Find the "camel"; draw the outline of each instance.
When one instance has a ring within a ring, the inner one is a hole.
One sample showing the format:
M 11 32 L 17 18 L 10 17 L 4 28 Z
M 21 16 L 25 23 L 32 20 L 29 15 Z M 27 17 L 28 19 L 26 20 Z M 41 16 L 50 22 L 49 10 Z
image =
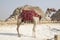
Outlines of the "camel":
M 52 8 L 47 8 L 45 15 L 46 19 L 52 21 L 51 17 L 56 11 L 56 9 Z
M 53 8 L 47 8 L 46 15 L 44 16 L 47 16 L 51 21 L 60 22 L 60 9 L 57 10 Z M 52 13 L 53 12 L 55 13 Z
M 26 22 L 31 23 L 35 24 L 33 26 L 32 32 L 33 30 L 33 37 L 36 37 L 35 32 L 35 30 L 37 22 L 35 21 L 38 20 L 34 18 L 37 17 L 39 18 L 39 22 L 43 17 L 44 15 L 42 14 L 44 14 L 42 10 L 38 7 L 28 6 L 30 5 L 26 5 L 23 7 L 19 8 L 18 7 L 16 11 L 16 8 L 13 13 L 10 17 L 5 20 L 5 21 L 9 21 L 7 20 L 13 17 L 17 20 L 17 32 L 19 37 L 21 37 L 21 35 L 19 33 L 19 28 L 22 22 L 26 23 Z M 27 20 L 26 18 L 27 16 Z M 17 10 L 18 10 L 18 11 L 17 12 Z M 24 11 L 23 12 L 23 10 L 24 10 Z M 32 11 L 31 12 L 31 10 L 32 10 Z M 25 12 L 25 13 L 24 14 L 24 12 Z M 23 15 L 24 15 L 24 16 L 23 17 Z
M 17 17 L 21 12 L 24 7 L 31 8 L 33 8 L 36 12 L 38 14 L 43 16 L 41 17 L 44 17 L 44 13 L 41 8 L 37 7 L 37 6 L 25 5 L 24 6 L 18 7 L 15 9 L 14 8 L 13 14 L 11 14 L 6 20 L 5 18 L 5 22 L 8 21 L 9 21 L 9 19 L 13 21 L 12 18 L 16 20 L 17 20 Z
M 60 9 L 59 9 L 55 12 L 57 13 L 55 13 L 51 16 L 51 20 L 59 22 L 60 20 Z
M 46 15 L 45 16 L 49 17 L 51 21 L 54 21 L 59 22 L 60 20 L 60 9 L 57 10 L 53 8 L 47 8 Z M 53 13 L 52 14 L 52 12 L 53 12 Z

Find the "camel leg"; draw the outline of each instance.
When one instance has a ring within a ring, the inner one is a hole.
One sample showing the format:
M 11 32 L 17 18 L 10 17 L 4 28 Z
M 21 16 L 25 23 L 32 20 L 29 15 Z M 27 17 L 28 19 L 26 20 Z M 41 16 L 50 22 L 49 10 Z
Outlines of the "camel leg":
M 18 19 L 17 24 L 17 29 L 18 37 L 22 36 L 19 34 L 19 28 L 22 22 Z
M 33 30 L 32 34 L 34 38 L 36 37 L 35 33 L 36 23 L 34 20 L 33 25 L 34 23 L 33 27 L 32 32 Z

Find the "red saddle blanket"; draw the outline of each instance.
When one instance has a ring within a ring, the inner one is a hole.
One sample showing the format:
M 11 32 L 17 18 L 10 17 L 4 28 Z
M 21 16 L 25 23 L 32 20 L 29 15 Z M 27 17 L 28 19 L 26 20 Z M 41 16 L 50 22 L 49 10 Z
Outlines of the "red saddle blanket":
M 22 10 L 22 12 L 18 17 L 18 18 L 22 18 L 22 20 L 33 20 L 33 16 L 37 17 L 41 17 L 41 16 L 37 14 L 34 10 Z

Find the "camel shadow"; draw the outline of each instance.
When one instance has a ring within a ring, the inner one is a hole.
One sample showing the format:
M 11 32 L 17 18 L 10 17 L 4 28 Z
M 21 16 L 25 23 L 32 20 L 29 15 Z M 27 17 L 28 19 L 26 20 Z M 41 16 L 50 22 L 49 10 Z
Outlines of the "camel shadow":
M 0 35 L 12 36 L 17 36 L 17 33 L 0 33 Z
M 17 33 L 0 33 L 0 35 L 11 36 L 18 36 Z M 23 37 L 32 37 L 33 39 L 33 36 L 26 35 L 22 34 L 19 34 Z

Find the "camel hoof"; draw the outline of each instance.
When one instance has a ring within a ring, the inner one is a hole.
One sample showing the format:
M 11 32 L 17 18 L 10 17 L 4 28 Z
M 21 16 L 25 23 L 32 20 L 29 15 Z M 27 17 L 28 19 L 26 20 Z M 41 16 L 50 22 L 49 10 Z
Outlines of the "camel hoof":
M 18 36 L 19 37 L 21 37 L 20 33 Z
M 34 38 L 36 38 L 36 36 L 31 36 Z
M 17 36 L 20 37 L 22 36 Z

